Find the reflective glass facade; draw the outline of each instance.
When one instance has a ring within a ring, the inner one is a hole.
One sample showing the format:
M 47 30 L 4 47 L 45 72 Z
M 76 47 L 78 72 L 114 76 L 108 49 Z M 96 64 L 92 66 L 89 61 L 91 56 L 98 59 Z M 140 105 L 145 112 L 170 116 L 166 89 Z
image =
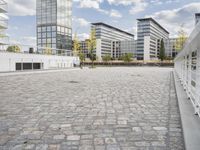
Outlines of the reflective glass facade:
M 71 50 L 72 48 L 72 27 L 71 29 L 72 23 L 72 0 L 37 0 L 37 46 L 40 47 L 47 47 L 61 49 Z

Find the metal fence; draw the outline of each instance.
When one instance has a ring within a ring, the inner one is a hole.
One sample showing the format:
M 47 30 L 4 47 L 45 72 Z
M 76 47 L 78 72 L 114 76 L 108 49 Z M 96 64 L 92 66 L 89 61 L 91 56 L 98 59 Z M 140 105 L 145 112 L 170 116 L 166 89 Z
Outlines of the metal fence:
M 194 108 L 195 114 L 199 115 L 200 117 L 200 23 L 198 24 L 197 24 L 186 43 L 184 48 L 178 55 L 175 59 L 175 71 L 179 77 L 184 88 L 186 92 L 188 97 L 191 101 Z

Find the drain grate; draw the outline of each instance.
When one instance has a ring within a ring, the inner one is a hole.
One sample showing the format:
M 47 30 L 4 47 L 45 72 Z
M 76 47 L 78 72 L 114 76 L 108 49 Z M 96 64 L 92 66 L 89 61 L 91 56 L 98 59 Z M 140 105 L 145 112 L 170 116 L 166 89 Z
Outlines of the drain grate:
M 136 75 L 130 75 L 133 77 L 142 77 L 142 75 L 138 74 Z

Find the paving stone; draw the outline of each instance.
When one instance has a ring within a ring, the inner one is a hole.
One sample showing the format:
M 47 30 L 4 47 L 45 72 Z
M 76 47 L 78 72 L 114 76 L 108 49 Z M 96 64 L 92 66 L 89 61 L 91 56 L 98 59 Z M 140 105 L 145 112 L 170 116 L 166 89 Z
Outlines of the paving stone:
M 139 131 L 139 133 L 143 131 L 142 130 L 140 127 L 134 127 L 132 128 L 133 132 L 134 132 L 138 133 Z
M 35 145 L 33 144 L 29 144 L 25 146 L 24 149 L 27 150 L 31 150 L 35 149 Z
M 104 145 L 104 139 L 102 138 L 95 138 L 94 141 L 94 145 Z
M 60 145 L 54 145 L 52 144 L 48 146 L 48 150 L 60 150 Z
M 47 150 L 48 149 L 48 145 L 46 144 L 41 144 L 36 146 L 36 150 Z
M 167 131 L 167 128 L 165 127 L 153 127 L 154 130 L 161 131 Z
M 105 143 L 108 144 L 116 144 L 116 139 L 114 138 L 105 138 Z
M 172 68 L 144 67 L 117 67 L 109 68 L 105 68 L 87 69 L 73 71 L 22 75 L 0 77 L 0 149 L 7 150 L 20 150 L 24 149 L 49 150 L 78 150 L 83 149 L 90 150 L 104 150 L 108 149 L 112 150 L 165 150 L 169 149 L 173 150 L 184 150 L 184 142 L 182 132 L 179 109 L 174 86 L 174 82 L 171 74 Z
M 80 136 L 78 135 L 70 135 L 72 136 L 67 136 L 67 140 L 72 141 L 76 141 L 80 140 Z
M 65 139 L 65 135 L 56 135 L 52 138 L 56 140 L 61 140 Z

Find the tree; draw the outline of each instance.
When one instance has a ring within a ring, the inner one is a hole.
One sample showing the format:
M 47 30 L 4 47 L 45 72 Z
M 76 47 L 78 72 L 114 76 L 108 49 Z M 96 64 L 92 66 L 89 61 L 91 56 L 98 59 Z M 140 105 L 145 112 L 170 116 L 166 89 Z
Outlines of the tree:
M 164 60 L 165 56 L 165 51 L 164 42 L 162 38 L 161 43 L 160 52 L 159 57 L 161 60 L 162 62 Z
M 73 44 L 73 52 L 75 56 L 79 56 L 78 55 L 80 52 L 80 45 L 76 32 L 75 34 Z
M 7 49 L 8 52 L 13 52 L 17 53 L 21 52 L 21 50 L 19 46 L 17 45 L 11 45 L 13 46 L 9 46 Z
M 79 55 L 80 62 L 80 66 L 82 70 L 82 68 L 83 64 L 85 60 L 85 54 L 81 52 L 82 53 L 77 54 Z
M 110 55 L 108 54 L 102 57 L 103 61 L 107 63 L 112 59 Z
M 181 25 L 181 27 L 179 31 L 178 32 L 178 37 L 175 44 L 175 48 L 177 52 L 179 52 L 183 49 L 185 44 L 187 40 L 187 35 L 183 28 L 183 25 Z
M 80 62 L 80 67 L 82 68 L 83 63 L 85 60 L 85 55 L 82 51 L 79 40 L 76 33 L 75 34 L 75 35 L 73 43 L 73 52 L 75 56 L 79 56 Z
M 94 52 L 96 48 L 96 34 L 95 29 L 91 29 L 89 41 L 88 39 L 88 47 L 90 60 L 92 61 L 92 68 L 94 68 L 94 62 L 96 59 L 96 54 L 95 56 Z
M 128 63 L 132 61 L 133 55 L 132 53 L 127 53 L 123 55 L 122 58 L 123 61 Z

